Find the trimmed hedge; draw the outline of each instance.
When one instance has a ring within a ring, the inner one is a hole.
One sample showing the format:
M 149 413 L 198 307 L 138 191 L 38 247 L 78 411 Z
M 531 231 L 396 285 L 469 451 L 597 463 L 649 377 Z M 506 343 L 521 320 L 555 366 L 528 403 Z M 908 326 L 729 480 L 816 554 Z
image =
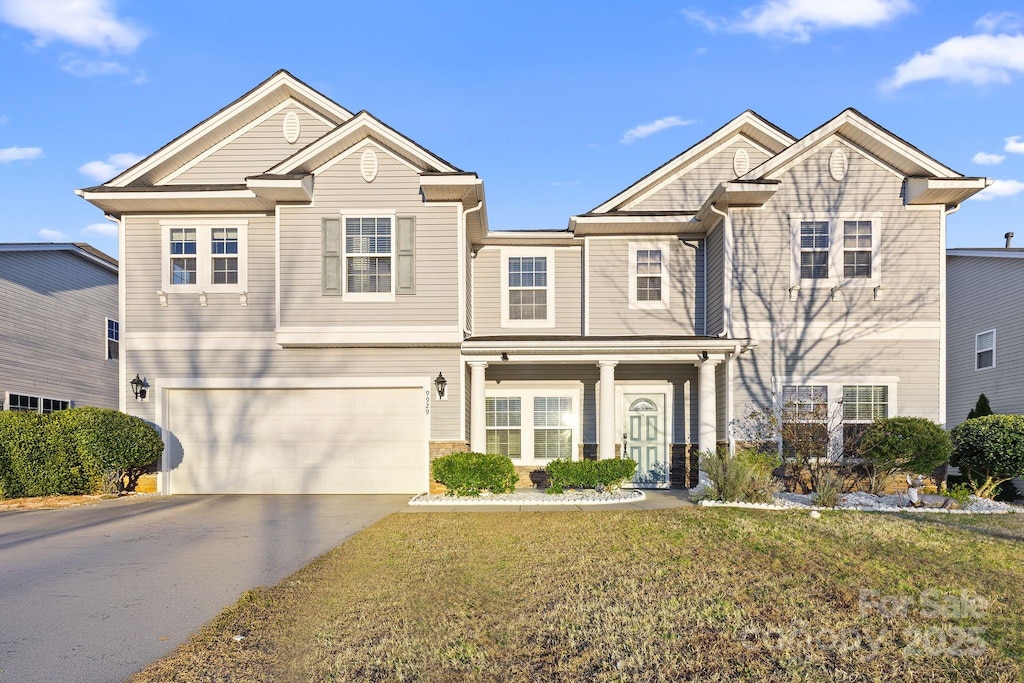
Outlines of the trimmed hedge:
M 458 452 L 435 459 L 431 464 L 431 474 L 434 480 L 446 486 L 448 496 L 478 496 L 482 490 L 488 490 L 494 493 L 508 493 L 513 491 L 518 480 L 518 476 L 514 466 L 508 456 L 471 452 Z
M 616 487 L 631 479 L 635 474 L 637 463 L 631 459 L 613 458 L 614 459 L 573 461 L 565 460 L 554 460 L 547 465 L 546 470 L 550 478 L 549 490 L 556 492 L 569 488 L 594 488 L 600 485 L 604 487 Z
M 953 455 L 950 461 L 971 481 L 977 495 L 983 497 L 993 496 L 1000 484 L 1014 477 L 1024 476 L 1024 415 L 997 415 L 972 418 L 963 422 L 952 430 Z
M 157 430 L 142 419 L 109 409 L 82 407 L 43 416 L 24 412 L 0 412 L 0 497 L 6 498 L 95 493 L 102 491 L 106 481 L 115 480 L 118 491 L 134 489 L 139 477 L 159 456 L 164 446 Z
M 869 462 L 869 476 L 872 493 L 880 493 L 884 480 L 899 471 L 928 474 L 950 458 L 952 446 L 949 434 L 939 425 L 925 418 L 915 417 L 878 418 L 868 426 L 859 445 L 860 454 Z

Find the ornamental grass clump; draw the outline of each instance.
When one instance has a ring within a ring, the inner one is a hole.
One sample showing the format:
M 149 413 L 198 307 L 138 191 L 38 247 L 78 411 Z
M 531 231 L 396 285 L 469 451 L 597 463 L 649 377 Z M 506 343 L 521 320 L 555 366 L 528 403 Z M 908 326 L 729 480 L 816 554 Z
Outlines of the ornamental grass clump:
M 496 494 L 512 492 L 519 478 L 514 466 L 508 456 L 470 452 L 459 452 L 438 458 L 431 463 L 431 474 L 434 480 L 446 486 L 448 496 L 479 496 L 482 491 L 489 491 Z
M 703 454 L 700 459 L 701 470 L 705 472 L 712 483 L 699 497 L 711 500 L 734 502 L 769 503 L 781 489 L 781 483 L 774 477 L 773 472 L 782 462 L 775 454 L 751 449 L 737 451 L 733 456 L 724 450 L 714 453 Z

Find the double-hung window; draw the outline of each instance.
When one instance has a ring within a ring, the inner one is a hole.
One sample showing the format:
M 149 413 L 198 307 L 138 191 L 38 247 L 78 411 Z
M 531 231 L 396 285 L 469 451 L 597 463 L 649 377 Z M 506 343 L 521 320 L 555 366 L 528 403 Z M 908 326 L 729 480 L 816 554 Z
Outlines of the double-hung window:
M 827 385 L 787 385 L 783 387 L 781 413 L 783 428 L 783 452 L 788 455 L 798 450 L 805 450 L 804 457 L 824 457 L 828 455 L 829 441 L 828 428 L 829 418 L 828 389 Z
M 843 220 L 843 240 L 844 278 L 848 279 L 859 278 L 871 278 L 873 254 L 872 243 L 872 220 Z
M 843 420 L 842 443 L 843 454 L 849 457 L 856 455 L 860 441 L 868 426 L 873 420 L 889 417 L 889 393 L 887 385 L 843 385 L 843 405 L 842 410 Z
M 873 287 L 880 284 L 879 255 L 881 213 L 866 214 L 839 214 L 824 216 L 808 216 L 791 214 L 792 230 L 792 251 L 791 288 Z
M 539 396 L 534 398 L 534 458 L 551 459 L 559 458 L 564 459 L 571 459 L 572 433 L 571 424 L 567 424 L 567 416 L 571 415 L 572 401 L 570 397 L 543 397 Z
M 346 293 L 355 294 L 392 294 L 392 217 L 346 217 L 345 222 L 345 251 Z
M 550 327 L 554 325 L 554 249 L 502 249 L 502 325 L 512 327 Z
M 629 243 L 629 309 L 644 309 L 667 308 L 669 304 L 669 295 L 670 289 L 668 281 L 670 245 L 661 243 Z
M 414 295 L 416 291 L 416 216 L 397 216 L 393 214 L 353 214 L 351 215 L 322 217 L 322 293 L 356 301 L 394 301 L 397 295 Z
M 579 437 L 577 430 L 578 421 L 574 406 L 579 400 L 579 389 L 566 386 L 554 387 L 507 387 L 503 384 L 488 390 L 485 402 L 486 447 L 488 453 L 506 455 L 521 465 L 538 464 L 542 465 L 554 459 L 574 459 Z
M 208 220 L 198 219 L 168 220 L 160 221 L 163 228 L 163 271 L 161 289 L 167 292 L 244 292 L 246 287 L 247 250 L 246 246 L 247 220 L 212 218 Z
M 994 329 L 976 335 L 976 348 L 975 352 L 976 366 L 976 370 L 980 370 L 995 367 L 995 356 L 996 330 Z
M 801 221 L 799 242 L 800 248 L 800 279 L 825 279 L 829 277 L 828 263 L 829 259 L 829 221 Z
M 782 452 L 787 455 L 794 455 L 798 450 L 803 457 L 828 457 L 832 459 L 856 457 L 861 440 L 866 429 L 875 420 L 892 416 L 896 401 L 898 377 L 886 376 L 853 376 L 846 377 L 793 378 L 792 383 L 785 380 L 777 380 L 781 385 L 779 416 L 781 422 Z
M 118 321 L 106 318 L 106 358 L 109 360 L 114 360 L 119 358 L 119 340 L 120 334 Z
M 503 455 L 513 459 L 521 459 L 522 451 L 521 426 L 522 422 L 522 401 L 520 397 L 490 397 L 485 400 L 486 423 L 487 453 Z

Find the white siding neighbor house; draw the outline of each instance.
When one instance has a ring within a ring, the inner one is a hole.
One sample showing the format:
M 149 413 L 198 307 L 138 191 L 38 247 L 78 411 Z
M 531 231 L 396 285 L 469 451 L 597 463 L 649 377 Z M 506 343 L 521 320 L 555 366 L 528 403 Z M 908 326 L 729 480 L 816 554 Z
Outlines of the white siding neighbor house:
M 985 178 L 966 178 L 850 109 L 798 140 L 749 110 L 588 213 L 572 216 L 565 231 L 490 231 L 482 180 L 429 151 L 366 112 L 352 113 L 283 71 L 107 183 L 78 193 L 120 224 L 122 339 L 121 405 L 161 427 L 167 444 L 157 481 L 161 492 L 414 493 L 428 489 L 430 458 L 464 448 L 509 455 L 525 475 L 556 458 L 635 458 L 638 486 L 688 486 L 696 479 L 696 453 L 731 443 L 745 407 L 790 395 L 833 405 L 853 427 L 876 415 L 917 415 L 945 421 L 945 215 L 987 184 Z M 127 382 L 138 373 L 149 384 L 146 399 L 136 400 Z
M 120 317 L 118 313 L 118 265 L 116 260 L 85 243 L 2 243 L 0 247 L 0 410 L 47 413 L 79 406 L 118 407 L 120 335 Z
M 948 428 L 963 422 L 983 392 L 988 398 L 993 412 L 1001 414 L 1024 414 L 1024 249 L 1011 247 L 1012 232 L 1007 234 L 1007 248 L 963 248 L 947 250 L 948 331 L 947 338 Z

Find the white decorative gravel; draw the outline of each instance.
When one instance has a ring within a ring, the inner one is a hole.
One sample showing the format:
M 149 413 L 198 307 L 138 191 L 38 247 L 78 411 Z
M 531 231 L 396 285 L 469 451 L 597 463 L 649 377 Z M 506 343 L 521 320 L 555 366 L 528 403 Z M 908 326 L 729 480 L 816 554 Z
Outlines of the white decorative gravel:
M 878 496 L 861 492 L 843 494 L 839 506 L 832 508 L 816 507 L 810 495 L 784 492 L 775 495 L 773 503 L 756 503 L 730 502 L 703 500 L 698 505 L 705 506 L 720 506 L 778 510 L 827 510 L 825 509 L 891 512 L 919 512 L 961 514 L 995 514 L 1024 513 L 1024 508 L 1007 503 L 971 496 L 971 500 L 966 509 L 918 508 L 911 507 L 905 495 L 893 494 Z
M 518 490 L 509 494 L 490 494 L 486 492 L 477 497 L 467 496 L 449 496 L 442 494 L 420 494 L 410 500 L 409 505 L 473 506 L 488 505 L 529 506 L 560 505 L 596 505 L 635 502 L 646 499 L 643 491 L 638 489 L 621 489 L 616 491 L 599 493 L 592 490 L 568 490 L 561 494 L 548 494 L 541 490 Z

